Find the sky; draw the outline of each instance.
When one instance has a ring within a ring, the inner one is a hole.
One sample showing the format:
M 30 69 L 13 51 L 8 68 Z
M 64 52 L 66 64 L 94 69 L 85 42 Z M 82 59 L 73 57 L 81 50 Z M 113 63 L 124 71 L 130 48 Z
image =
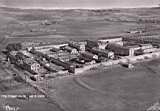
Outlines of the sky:
M 160 0 L 0 0 L 0 5 L 3 6 L 11 7 L 22 8 L 45 8 L 49 9 L 59 8 L 126 8 L 147 7 L 158 6 L 158 5 L 160 2 Z

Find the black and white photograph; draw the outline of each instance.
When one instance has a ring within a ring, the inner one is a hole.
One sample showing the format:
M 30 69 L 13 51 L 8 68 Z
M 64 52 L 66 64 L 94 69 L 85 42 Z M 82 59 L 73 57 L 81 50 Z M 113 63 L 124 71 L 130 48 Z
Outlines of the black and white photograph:
M 0 111 L 160 111 L 160 0 L 0 0 Z

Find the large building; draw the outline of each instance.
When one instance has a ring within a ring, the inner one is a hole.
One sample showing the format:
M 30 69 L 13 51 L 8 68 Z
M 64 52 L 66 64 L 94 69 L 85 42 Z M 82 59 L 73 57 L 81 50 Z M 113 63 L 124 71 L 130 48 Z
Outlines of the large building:
M 110 43 L 118 44 L 119 45 L 123 46 L 123 44 L 122 37 L 107 37 L 109 38 L 105 38 L 98 40 L 100 50 L 101 49 L 105 49 L 106 46 Z
M 64 62 L 58 59 L 56 59 L 52 57 L 50 58 L 51 60 L 51 62 L 55 64 L 63 67 L 69 71 L 69 72 L 74 73 L 75 71 L 75 67 L 73 65 L 69 64 L 66 62 Z
M 117 44 L 123 46 L 123 44 L 122 37 L 111 37 L 113 38 L 107 37 L 109 38 L 104 38 L 97 41 L 95 40 L 96 41 L 92 40 L 87 40 L 87 47 L 91 48 L 96 47 L 100 49 L 105 49 L 108 44 L 111 43 Z
M 78 51 L 84 52 L 85 50 L 86 42 L 76 42 L 72 41 L 68 43 L 70 47 L 76 48 Z
M 28 71 L 34 73 L 39 73 L 39 71 L 40 67 L 41 67 L 39 63 L 32 59 L 28 58 L 27 58 L 23 60 L 23 68 Z
M 105 43 L 121 43 L 123 39 L 121 38 L 123 37 L 107 37 L 109 38 L 105 38 L 98 40 L 98 42 Z
M 40 64 L 33 59 L 28 57 L 21 52 L 17 52 L 15 55 L 11 53 L 8 55 L 9 59 L 12 64 L 15 64 L 23 69 L 35 74 L 36 73 L 38 73 L 38 71 L 40 68 Z
M 82 54 L 81 52 L 81 56 L 85 57 L 83 58 L 88 58 L 94 60 L 98 60 L 98 55 L 87 52 L 83 52 Z
M 133 48 L 131 47 L 125 47 L 118 44 L 109 43 L 106 48 L 106 49 L 115 53 L 115 55 L 124 56 L 133 56 L 134 54 L 134 46 Z
M 59 48 L 70 53 L 71 54 L 77 54 L 78 52 L 76 48 L 73 48 L 69 46 L 66 46 Z
M 49 62 L 45 60 L 37 59 L 38 63 L 42 66 L 47 70 L 50 72 L 57 72 L 57 70 L 53 67 L 51 66 Z
M 101 56 L 104 57 L 111 59 L 115 58 L 114 57 L 114 52 L 103 49 L 95 48 L 88 48 L 87 50 L 92 53 L 97 55 L 101 57 Z

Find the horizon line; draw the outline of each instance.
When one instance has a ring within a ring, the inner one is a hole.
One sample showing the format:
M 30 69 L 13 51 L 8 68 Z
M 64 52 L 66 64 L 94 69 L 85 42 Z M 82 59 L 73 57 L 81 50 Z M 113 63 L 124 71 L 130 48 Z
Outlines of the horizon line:
M 78 9 L 81 10 L 79 9 L 86 10 L 100 10 L 115 9 L 128 9 L 143 8 L 156 8 L 160 7 L 159 5 L 155 5 L 145 6 L 129 7 L 122 7 L 124 6 L 119 7 L 115 6 L 116 7 L 64 7 L 66 8 L 62 7 L 64 8 L 58 7 L 13 7 L 2 5 L 0 7 L 5 8 L 22 9 L 20 10 L 65 10 L 76 9 L 74 10 Z

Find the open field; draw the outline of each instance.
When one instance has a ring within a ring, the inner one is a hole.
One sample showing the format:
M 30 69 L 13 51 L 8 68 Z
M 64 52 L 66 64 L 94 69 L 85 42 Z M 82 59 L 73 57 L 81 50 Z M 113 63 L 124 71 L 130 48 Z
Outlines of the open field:
M 159 20 L 160 16 L 159 8 L 141 9 L 127 9 L 93 10 L 24 10 L 5 8 L 0 8 L 0 12 L 1 19 L 0 24 L 1 24 L 0 28 L 1 38 L 3 38 L 5 34 L 9 36 L 10 37 L 6 39 L 11 39 L 11 41 L 15 41 L 20 40 L 18 41 L 31 40 L 29 39 L 36 40 L 37 37 L 40 40 L 46 40 L 45 38 L 49 38 L 47 40 L 51 40 L 51 37 L 55 38 L 68 39 L 78 39 L 76 40 L 83 39 L 98 39 L 96 38 L 118 35 L 130 35 L 126 32 L 135 30 L 142 31 L 146 35 L 150 35 L 159 34 L 160 25 L 159 26 L 160 22 Z
M 0 50 L 9 42 L 28 41 L 48 41 L 56 43 L 64 41 L 73 40 L 96 39 L 103 37 L 116 36 L 126 36 L 157 35 L 158 38 L 160 34 L 160 8 L 140 9 L 121 9 L 99 10 L 25 10 L 5 8 L 0 8 Z M 99 69 L 86 72 L 86 74 L 78 77 L 74 77 L 52 80 L 47 80 L 50 82 L 46 82 L 49 88 L 49 93 L 51 97 L 55 98 L 58 103 L 62 105 L 66 108 L 66 111 L 136 111 L 142 111 L 149 107 L 153 103 L 157 101 L 160 97 L 160 73 L 159 75 L 160 60 L 138 64 L 136 64 L 134 69 L 130 70 L 125 68 L 119 67 L 112 68 L 106 69 Z M 0 106 L 4 103 L 14 105 L 20 107 L 22 111 L 45 111 L 43 110 L 52 111 L 61 111 L 55 105 L 51 103 L 46 99 L 43 98 L 39 99 L 26 100 L 10 99 L 6 99 L 2 98 L 0 101 Z M 27 93 L 36 94 L 40 94 L 36 90 L 27 85 L 23 83 L 12 80 L 13 81 L 5 81 L 0 83 L 0 88 L 3 89 L 8 89 L 4 91 L 0 90 L 0 94 L 23 94 Z M 0 77 L 2 80 L 8 76 L 4 70 L 0 67 Z M 142 31 L 142 34 L 131 34 L 127 32 L 134 31 Z M 11 84 L 16 86 L 10 87 Z M 42 87 L 45 87 L 43 83 Z
M 159 92 L 159 88 L 160 80 L 159 70 L 156 65 L 148 65 L 148 63 L 142 63 L 141 65 L 139 64 L 135 65 L 135 69 L 131 70 L 124 68 L 120 67 L 114 68 L 98 71 L 91 71 L 87 73 L 87 75 L 65 79 L 65 77 L 62 81 L 58 81 L 55 86 L 57 90 L 56 95 L 57 93 L 57 97 L 61 104 L 64 104 L 65 107 L 71 111 L 105 111 L 129 111 L 135 111 L 135 110 L 139 111 L 143 111 L 147 108 L 153 103 L 158 100 L 160 96 Z M 157 63 L 159 68 L 160 65 L 159 60 Z M 79 78 L 80 80 L 75 79 L 75 78 Z M 155 72 L 152 71 L 153 68 Z

